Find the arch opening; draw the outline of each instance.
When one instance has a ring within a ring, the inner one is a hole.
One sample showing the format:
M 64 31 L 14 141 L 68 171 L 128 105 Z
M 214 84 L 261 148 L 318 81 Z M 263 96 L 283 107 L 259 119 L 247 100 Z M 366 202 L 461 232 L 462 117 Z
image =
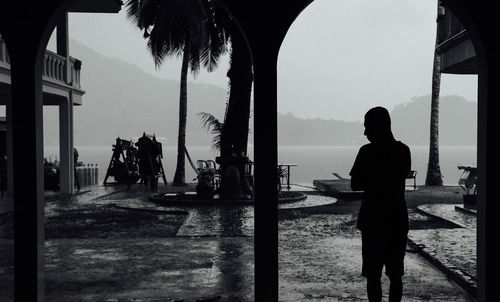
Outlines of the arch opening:
M 175 167 L 179 90 L 179 73 L 182 63 L 178 58 L 156 70 L 139 30 L 126 32 L 125 27 L 134 28 L 124 16 L 125 7 L 118 15 L 91 15 L 96 6 L 86 9 L 84 1 L 65 1 L 59 10 L 69 9 L 70 13 L 64 24 L 65 13 L 57 12 L 47 27 L 39 55 L 43 62 L 42 79 L 71 87 L 73 96 L 81 92 L 81 100 L 62 98 L 53 89 L 43 94 L 50 93 L 49 105 L 60 106 L 59 102 L 65 100 L 67 107 L 63 110 L 53 107 L 44 109 L 44 142 L 45 156 L 49 162 L 61 161 L 62 147 L 67 149 L 68 162 L 72 164 L 72 147 L 60 137 L 67 134 L 79 153 L 79 161 L 100 166 L 97 184 L 102 185 L 112 153 L 111 148 L 117 137 L 135 142 L 144 134 L 156 134 L 156 139 L 163 143 L 163 165 L 167 172 L 168 186 L 164 189 L 160 180 L 159 189 L 176 191 L 171 185 Z M 159 235 L 150 230 L 149 237 L 164 243 L 177 235 L 194 238 L 186 241 L 186 247 L 171 246 L 171 251 L 155 248 L 150 241 L 150 257 L 136 257 L 127 252 L 141 250 L 142 246 L 130 243 L 141 233 L 134 226 L 139 227 L 143 219 L 132 214 L 136 208 L 146 210 L 153 205 L 148 201 L 149 189 L 136 183 L 128 194 L 136 201 L 123 202 L 128 198 L 115 196 L 120 201 L 120 206 L 128 207 L 128 214 L 92 202 L 86 210 L 83 199 L 86 191 L 92 192 L 94 187 L 81 187 L 82 199 L 75 196 L 75 210 L 90 211 L 65 222 L 58 220 L 69 213 L 55 204 L 56 209 L 45 208 L 47 221 L 46 241 L 63 241 L 62 245 L 47 246 L 46 255 L 54 255 L 46 266 L 47 300 L 71 293 L 71 289 L 56 285 L 73 277 L 58 273 L 57 262 L 61 260 L 77 265 L 82 262 L 61 251 L 71 246 L 71 236 L 91 236 L 93 255 L 102 255 L 114 249 L 109 258 L 100 258 L 90 270 L 81 267 L 81 272 L 91 277 L 103 269 L 105 275 L 112 272 L 112 261 L 122 261 L 124 254 L 139 261 L 144 260 L 148 270 L 144 275 L 175 276 L 175 280 L 166 283 L 172 289 L 152 292 L 125 275 L 122 281 L 143 291 L 139 298 L 147 296 L 165 298 L 181 286 L 184 298 L 195 300 L 206 294 L 215 286 L 222 295 L 253 297 L 253 258 L 253 210 L 251 205 L 241 203 L 229 209 L 219 204 L 198 209 L 197 220 L 185 220 L 190 210 L 169 210 L 162 205 L 163 214 L 155 214 L 151 221 L 165 225 Z M 221 154 L 211 149 L 213 134 L 204 129 L 198 112 L 211 113 L 222 122 L 227 121 L 231 90 L 240 75 L 230 62 L 229 55 L 235 45 L 230 45 L 224 56 L 220 58 L 218 70 L 210 74 L 201 70 L 196 77 L 189 75 L 187 84 L 188 104 L 188 117 L 186 145 L 192 160 L 213 160 Z M 97 215 L 111 215 L 109 223 L 116 224 L 122 217 L 128 226 L 122 230 L 130 236 L 128 244 L 116 231 L 106 234 L 106 230 L 94 228 L 101 218 L 91 217 Z M 197 171 L 186 161 L 186 187 L 180 187 L 180 191 L 196 192 Z M 98 233 L 111 240 L 123 240 L 123 249 L 110 247 L 106 241 L 98 238 Z M 250 115 L 253 90 L 251 75 L 244 74 L 250 81 L 246 114 Z M 245 37 L 241 48 L 249 54 L 238 54 L 250 60 L 243 63 L 251 67 L 251 56 Z M 245 143 L 245 154 L 251 160 L 253 144 L 251 135 Z M 61 115 L 74 121 L 61 133 Z M 77 257 L 87 257 L 86 247 L 76 245 Z M 82 296 L 95 294 L 99 290 L 84 286 L 85 281 L 80 280 L 81 287 L 89 289 Z M 198 236 L 219 237 L 223 238 L 200 243 Z M 188 281 L 192 279 L 211 281 L 200 285 L 197 281 L 195 286 Z M 235 69 L 229 83 L 226 73 L 230 67 Z M 171 261 L 175 261 L 181 269 L 172 271 Z M 78 76 L 72 69 L 76 61 L 80 68 Z M 161 282 L 161 287 L 165 288 L 165 279 L 153 278 L 155 282 Z M 103 203 L 111 206 L 113 198 L 105 199 Z M 168 259 L 158 267 L 157 259 Z M 113 284 L 103 283 L 103 287 L 113 288 Z M 136 269 L 123 262 L 123 268 Z M 140 45 L 133 51 L 128 51 L 136 44 Z M 90 223 L 81 229 L 79 223 Z M 77 233 L 66 233 L 70 228 Z M 238 39 L 245 35 L 239 31 Z M 192 257 L 183 257 L 191 252 Z M 100 189 L 108 192 L 109 187 Z M 75 76 L 68 82 L 68 76 Z M 245 114 L 236 110 L 236 114 Z
M 390 110 L 394 136 L 410 146 L 412 153 L 412 170 L 417 170 L 417 190 L 412 192 L 413 180 L 408 181 L 407 203 L 416 210 L 418 201 L 411 196 L 432 188 L 424 187 L 429 157 L 429 134 L 433 57 L 436 46 L 436 1 L 416 4 L 406 1 L 396 5 L 387 1 L 371 4 L 361 1 L 346 3 L 340 2 L 312 1 L 301 13 L 290 27 L 280 49 L 278 61 L 278 140 L 279 162 L 299 163 L 291 175 L 295 177 L 296 191 L 302 186 L 331 191 L 338 198 L 324 201 L 317 197 L 319 203 L 330 204 L 332 210 L 318 211 L 317 221 L 297 218 L 294 226 L 300 230 L 307 226 L 329 224 L 323 214 L 339 211 L 345 204 L 342 200 L 350 198 L 349 173 L 360 145 L 368 143 L 363 134 L 363 115 L 373 106 L 383 106 Z M 442 68 L 441 79 L 439 133 L 441 170 L 445 186 L 457 198 L 456 203 L 464 205 L 461 195 L 467 193 L 458 186 L 463 171 L 456 166 L 480 166 L 477 158 L 482 146 L 478 145 L 479 102 L 478 97 L 478 60 L 468 66 L 472 71 Z M 325 281 L 324 287 L 332 288 L 347 276 L 358 273 L 355 262 L 361 262 L 361 251 L 358 258 L 351 254 L 343 258 L 345 246 L 354 247 L 347 242 L 335 245 L 330 241 L 294 254 L 293 249 L 286 251 L 285 241 L 293 245 L 293 238 L 304 242 L 307 235 L 297 236 L 287 229 L 292 223 L 279 221 L 280 235 L 288 239 L 280 242 L 280 263 L 289 263 L 288 259 L 293 256 L 301 266 L 311 260 L 305 254 L 317 254 L 323 267 L 306 270 L 311 282 Z M 307 292 L 308 282 L 296 277 L 292 286 L 287 274 L 294 266 L 280 270 L 280 279 L 295 288 L 302 287 L 302 294 L 315 294 L 319 289 Z M 356 233 L 356 210 L 349 216 L 335 215 L 341 226 L 349 225 L 352 229 L 346 233 Z M 315 233 L 334 237 L 333 241 L 346 239 L 345 230 L 339 226 L 340 234 L 323 228 L 315 229 Z M 476 236 L 474 224 L 470 243 L 475 257 Z M 336 272 L 331 285 L 322 278 L 324 274 Z M 363 280 L 357 274 L 359 295 L 365 292 Z M 476 283 L 472 282 L 463 288 L 470 293 L 475 293 Z M 475 260 L 466 269 L 476 275 Z M 353 288 L 347 286 L 339 292 L 353 292 Z M 280 287 L 280 297 L 285 297 L 287 291 Z M 410 294 L 419 290 L 408 285 Z M 335 255 L 318 252 L 329 250 Z M 339 260 L 336 265 L 332 264 L 331 259 Z M 478 57 L 477 45 L 473 44 Z M 353 264 L 346 268 L 345 262 Z

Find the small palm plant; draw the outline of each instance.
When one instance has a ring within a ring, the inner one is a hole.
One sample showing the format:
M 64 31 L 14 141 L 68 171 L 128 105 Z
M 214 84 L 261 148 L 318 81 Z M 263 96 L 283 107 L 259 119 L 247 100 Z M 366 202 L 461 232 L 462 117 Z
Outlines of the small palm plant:
M 223 123 L 218 120 L 215 116 L 209 113 L 201 112 L 197 114 L 197 115 L 201 118 L 203 127 L 206 128 L 207 132 L 211 132 L 214 136 L 212 139 L 212 144 L 211 146 L 212 150 L 216 151 L 220 151 L 221 149 L 221 139 L 223 131 L 224 125 Z

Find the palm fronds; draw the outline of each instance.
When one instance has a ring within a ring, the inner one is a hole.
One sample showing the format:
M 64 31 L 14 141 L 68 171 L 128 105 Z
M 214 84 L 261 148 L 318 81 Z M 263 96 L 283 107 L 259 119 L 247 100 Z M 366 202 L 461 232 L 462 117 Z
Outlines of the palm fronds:
M 188 54 L 189 64 L 191 70 L 195 75 L 202 66 L 210 72 L 216 69 L 220 56 L 226 52 L 229 36 L 226 24 L 231 20 L 228 12 L 222 10 L 213 0 L 126 0 L 127 16 L 138 28 L 144 31 L 143 37 L 148 40 L 147 45 L 157 67 L 159 67 L 168 56 L 179 56 L 183 54 Z
M 147 33 L 148 28 L 154 24 L 156 17 L 157 9 L 159 5 L 160 0 L 128 0 L 125 4 L 127 8 L 127 15 L 141 30 L 145 30 L 145 33 Z
M 224 126 L 225 125 L 216 118 L 216 117 L 209 113 L 201 112 L 197 114 L 200 118 L 201 118 L 203 127 L 206 128 L 207 132 L 210 131 L 210 133 L 214 134 L 214 136 L 212 140 L 212 144 L 211 148 L 216 151 L 217 151 L 221 149 L 221 138 Z

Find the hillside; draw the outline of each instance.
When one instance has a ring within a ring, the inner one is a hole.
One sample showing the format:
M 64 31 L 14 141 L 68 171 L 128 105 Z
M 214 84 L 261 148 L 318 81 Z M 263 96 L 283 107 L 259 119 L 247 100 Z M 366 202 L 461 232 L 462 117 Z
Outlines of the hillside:
M 343 121 L 319 119 L 303 119 L 296 117 L 292 114 L 278 114 L 278 143 L 282 145 L 356 145 L 365 142 L 363 134 L 364 129 L 362 123 L 358 122 L 347 122 Z
M 477 103 L 466 100 L 459 96 L 440 96 L 439 123 L 439 137 L 440 145 L 456 146 L 467 145 L 475 145 L 477 142 Z M 393 131 L 395 136 L 411 145 L 426 145 L 429 143 L 430 115 L 431 100 L 430 95 L 413 98 L 410 102 L 398 105 L 391 112 L 393 127 Z
M 363 134 L 364 130 L 362 122 L 350 122 L 320 119 L 300 119 L 291 114 L 279 114 L 279 145 L 356 145 L 368 142 Z M 458 96 L 441 96 L 440 101 L 440 132 L 439 137 L 441 145 L 456 146 L 476 144 L 477 104 Z M 391 112 L 392 128 L 396 138 L 410 145 L 427 145 L 429 141 L 430 105 L 430 95 L 413 98 L 408 102 L 397 105 Z
M 179 81 L 160 79 L 146 73 L 135 65 L 113 58 L 105 57 L 75 41 L 71 41 L 71 55 L 82 60 L 81 84 L 86 93 L 83 100 L 83 105 L 74 108 L 74 118 L 75 146 L 104 146 L 111 145 L 117 137 L 128 139 L 142 135 L 143 132 L 154 133 L 159 137 L 167 137 L 167 145 L 176 145 L 178 116 Z M 302 119 L 289 113 L 278 115 L 278 141 L 280 145 L 358 145 L 366 142 L 364 135 L 362 122 L 353 122 L 319 119 Z M 474 145 L 476 141 L 477 104 L 458 96 L 442 96 L 440 102 L 440 145 Z M 202 127 L 198 112 L 209 112 L 222 119 L 224 114 L 227 97 L 227 89 L 212 85 L 188 83 L 188 120 L 186 141 L 188 146 L 210 146 L 211 136 Z M 411 145 L 428 145 L 429 136 L 430 95 L 414 98 L 393 108 L 391 112 L 395 137 Z M 46 147 L 58 145 L 58 117 L 56 108 L 45 108 L 44 138 Z
M 169 145 L 175 145 L 177 137 L 179 86 L 178 81 L 155 78 L 134 65 L 114 58 L 105 57 L 73 40 L 71 51 L 72 56 L 82 60 L 81 83 L 82 87 L 86 92 L 83 98 L 83 105 L 74 107 L 74 121 L 75 145 L 86 145 L 103 146 L 112 144 L 116 137 L 129 138 L 142 135 L 143 131 L 147 133 L 154 133 L 158 136 L 166 137 Z M 227 97 L 227 90 L 213 85 L 188 83 L 188 90 L 187 145 L 208 145 L 211 138 L 202 127 L 200 119 L 195 113 L 202 112 L 208 112 L 223 119 Z M 57 110 L 48 109 L 45 115 L 45 145 L 58 145 L 57 120 Z

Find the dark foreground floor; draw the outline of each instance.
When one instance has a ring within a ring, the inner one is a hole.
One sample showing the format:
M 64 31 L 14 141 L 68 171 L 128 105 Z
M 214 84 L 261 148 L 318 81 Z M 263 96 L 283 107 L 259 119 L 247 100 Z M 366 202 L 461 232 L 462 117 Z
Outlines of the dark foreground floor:
M 111 192 L 107 190 L 85 195 L 69 200 L 49 202 L 46 207 L 48 238 L 46 242 L 46 301 L 210 301 L 253 301 L 254 268 L 253 247 L 253 206 L 234 207 L 218 206 L 179 208 L 159 207 L 146 201 L 150 192 L 138 190 L 130 192 Z M 364 280 L 360 275 L 360 236 L 355 226 L 357 204 L 353 203 L 325 203 L 325 196 L 309 195 L 309 199 L 319 198 L 323 206 L 280 210 L 279 231 L 280 301 L 367 301 Z M 466 293 L 409 246 L 406 261 L 404 301 L 470 301 Z M 8 219 L 4 219 L 0 226 L 0 288 L 1 301 L 12 301 L 12 241 L 9 237 Z M 414 226 L 420 230 L 450 229 L 444 223 L 414 214 L 415 220 Z M 384 276 L 384 289 L 388 285 Z

